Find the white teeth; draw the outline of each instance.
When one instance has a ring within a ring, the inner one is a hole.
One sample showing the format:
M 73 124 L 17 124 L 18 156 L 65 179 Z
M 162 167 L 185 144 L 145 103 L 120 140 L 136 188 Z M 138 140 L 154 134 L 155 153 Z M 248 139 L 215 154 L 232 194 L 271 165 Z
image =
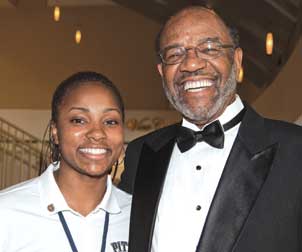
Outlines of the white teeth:
M 95 155 L 103 154 L 107 152 L 107 150 L 102 148 L 81 148 L 80 150 L 81 152 Z
M 200 81 L 187 81 L 184 85 L 184 89 L 185 91 L 189 90 L 193 92 L 196 91 L 200 91 L 195 89 L 198 89 L 212 86 L 213 84 L 213 82 L 209 80 L 202 80 Z

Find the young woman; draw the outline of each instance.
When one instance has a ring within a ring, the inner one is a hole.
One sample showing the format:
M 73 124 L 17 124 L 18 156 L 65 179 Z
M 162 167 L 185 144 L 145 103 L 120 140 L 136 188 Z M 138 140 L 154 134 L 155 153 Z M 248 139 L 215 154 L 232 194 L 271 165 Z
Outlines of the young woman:
M 123 133 L 124 107 L 120 94 L 112 82 L 102 75 L 94 72 L 81 72 L 71 76 L 58 86 L 53 96 L 50 129 L 50 136 L 52 163 L 39 177 L 17 185 L 0 192 L 0 251 L 11 252 L 16 251 L 33 252 L 37 251 L 42 252 L 67 252 L 71 251 L 88 252 L 124 252 L 128 251 L 128 232 L 131 196 L 121 191 L 112 185 L 109 173 L 112 167 L 117 160 L 122 150 L 124 137 Z

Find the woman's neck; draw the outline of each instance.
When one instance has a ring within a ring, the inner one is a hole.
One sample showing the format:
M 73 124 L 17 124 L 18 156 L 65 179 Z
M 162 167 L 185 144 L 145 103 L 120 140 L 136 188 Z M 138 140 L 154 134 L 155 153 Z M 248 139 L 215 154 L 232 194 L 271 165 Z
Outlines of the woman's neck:
M 107 175 L 100 178 L 93 178 L 79 173 L 73 170 L 69 169 L 59 169 L 54 172 L 54 176 L 57 184 L 61 191 L 69 207 L 78 212 L 84 216 L 86 216 L 95 209 L 97 205 L 101 202 L 105 194 L 107 185 Z

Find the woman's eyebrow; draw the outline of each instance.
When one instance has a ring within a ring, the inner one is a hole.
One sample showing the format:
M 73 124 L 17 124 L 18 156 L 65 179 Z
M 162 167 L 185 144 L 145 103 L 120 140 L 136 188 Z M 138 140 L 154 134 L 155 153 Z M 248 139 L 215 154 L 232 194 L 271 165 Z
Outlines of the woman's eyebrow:
M 79 110 L 85 112 L 89 112 L 89 109 L 88 108 L 80 107 L 72 107 L 68 110 L 70 111 L 75 110 Z

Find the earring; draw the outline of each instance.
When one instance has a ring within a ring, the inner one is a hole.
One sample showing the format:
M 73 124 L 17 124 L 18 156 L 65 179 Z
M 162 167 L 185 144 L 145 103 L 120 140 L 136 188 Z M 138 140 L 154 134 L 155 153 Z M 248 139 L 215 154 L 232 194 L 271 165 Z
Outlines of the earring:
M 124 169 L 125 150 L 124 146 L 122 150 L 122 151 L 118 159 L 113 166 L 111 170 L 111 177 L 114 184 L 117 185 L 120 181 L 120 177 Z

